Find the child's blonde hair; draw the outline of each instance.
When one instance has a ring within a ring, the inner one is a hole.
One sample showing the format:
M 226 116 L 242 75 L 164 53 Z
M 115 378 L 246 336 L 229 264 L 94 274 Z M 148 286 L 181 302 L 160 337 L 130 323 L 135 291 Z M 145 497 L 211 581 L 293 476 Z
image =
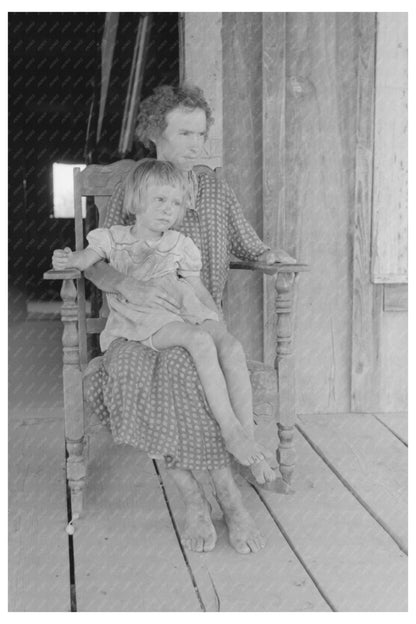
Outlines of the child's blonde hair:
M 183 192 L 184 196 L 183 202 L 177 218 L 173 226 L 178 225 L 182 222 L 188 205 L 189 197 L 189 185 L 187 180 L 183 173 L 171 162 L 147 158 L 141 160 L 129 173 L 125 181 L 125 191 L 123 209 L 126 213 L 134 215 L 138 214 L 142 211 L 142 207 L 144 203 L 144 196 L 150 184 L 155 184 L 175 186 L 179 186 Z

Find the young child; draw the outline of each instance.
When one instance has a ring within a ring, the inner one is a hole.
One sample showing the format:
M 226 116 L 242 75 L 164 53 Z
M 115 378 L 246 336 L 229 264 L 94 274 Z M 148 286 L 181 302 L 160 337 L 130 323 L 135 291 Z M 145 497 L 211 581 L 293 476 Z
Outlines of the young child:
M 115 226 L 93 230 L 87 235 L 88 247 L 75 253 L 68 249 L 54 251 L 52 262 L 54 269 L 76 268 L 82 271 L 104 258 L 119 271 L 149 285 L 156 281 L 178 304 L 178 313 L 174 312 L 160 304 L 159 308 L 134 305 L 114 294 L 107 295 L 110 312 L 105 328 L 100 337 L 101 348 L 104 352 L 113 340 L 120 337 L 141 342 L 157 351 L 174 346 L 184 347 L 192 356 L 213 415 L 219 425 L 227 449 L 242 465 L 250 465 L 254 476 L 261 482 L 274 480 L 275 474 L 265 459 L 265 455 L 254 440 L 251 386 L 244 353 L 239 342 L 229 334 L 224 323 L 220 320 L 216 304 L 200 279 L 201 259 L 200 252 L 191 239 L 172 229 L 179 225 L 185 213 L 188 185 L 182 173 L 172 163 L 144 158 L 129 174 L 126 180 L 124 209 L 135 215 L 135 224 L 131 226 Z

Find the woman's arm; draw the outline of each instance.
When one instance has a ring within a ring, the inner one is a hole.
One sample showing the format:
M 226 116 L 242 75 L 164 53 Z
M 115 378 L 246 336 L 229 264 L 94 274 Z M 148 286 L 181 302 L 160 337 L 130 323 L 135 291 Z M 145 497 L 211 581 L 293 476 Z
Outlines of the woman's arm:
M 199 276 L 188 276 L 183 278 L 192 286 L 196 294 L 200 301 L 210 309 L 214 311 L 218 314 L 221 314 L 213 298 L 209 292 L 203 284 Z
M 268 264 L 273 264 L 277 262 L 289 263 L 295 263 L 297 261 L 283 250 L 271 250 L 258 236 L 254 229 L 245 217 L 238 201 L 234 193 L 227 184 L 226 193 L 228 207 L 229 227 L 229 231 L 231 246 L 231 252 L 238 258 L 245 260 L 254 260 L 266 262 Z
M 117 295 L 135 305 L 160 308 L 161 305 L 172 312 L 177 314 L 179 310 L 177 302 L 162 288 L 136 279 L 130 276 L 121 273 L 104 261 L 99 261 L 88 269 L 85 274 L 88 279 L 93 282 L 95 286 L 107 293 L 112 293 Z

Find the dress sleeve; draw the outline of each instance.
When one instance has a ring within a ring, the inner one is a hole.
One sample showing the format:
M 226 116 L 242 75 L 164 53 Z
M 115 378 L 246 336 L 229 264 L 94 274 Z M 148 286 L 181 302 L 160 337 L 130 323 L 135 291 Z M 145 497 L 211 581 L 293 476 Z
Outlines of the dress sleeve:
M 181 256 L 180 256 L 178 272 L 181 277 L 199 277 L 202 266 L 201 255 L 199 250 L 196 246 L 192 239 L 188 237 L 184 237 L 181 247 Z
M 87 235 L 88 247 L 98 254 L 102 259 L 108 260 L 110 256 L 111 246 L 111 236 L 109 230 L 106 228 L 99 228 L 89 232 Z
M 228 211 L 228 230 L 230 245 L 230 250 L 233 255 L 242 260 L 255 260 L 260 254 L 271 249 L 259 237 L 244 215 L 238 200 L 231 188 L 226 183 L 226 199 Z

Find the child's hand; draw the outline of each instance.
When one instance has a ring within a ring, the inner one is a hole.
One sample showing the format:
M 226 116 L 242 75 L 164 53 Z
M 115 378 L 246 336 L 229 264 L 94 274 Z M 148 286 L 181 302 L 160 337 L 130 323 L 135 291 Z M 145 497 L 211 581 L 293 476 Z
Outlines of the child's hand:
M 69 247 L 65 247 L 65 249 L 60 249 L 54 250 L 52 260 L 52 265 L 54 270 L 64 270 L 70 268 L 73 266 L 71 262 L 72 257 L 73 253 Z

